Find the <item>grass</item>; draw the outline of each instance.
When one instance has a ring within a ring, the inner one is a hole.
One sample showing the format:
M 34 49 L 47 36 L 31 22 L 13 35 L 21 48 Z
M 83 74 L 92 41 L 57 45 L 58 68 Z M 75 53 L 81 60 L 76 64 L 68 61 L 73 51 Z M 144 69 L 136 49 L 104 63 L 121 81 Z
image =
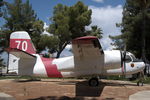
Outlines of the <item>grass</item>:
M 150 77 L 145 76 L 144 80 L 143 81 L 144 84 L 150 84 Z M 136 83 L 140 80 L 137 79 L 130 82 Z
M 0 80 L 7 79 L 30 79 L 30 77 L 28 76 L 2 76 L 1 75 Z
M 150 84 L 150 77 L 145 77 L 144 83 L 149 84 Z
M 122 80 L 126 81 L 130 80 L 124 77 L 126 76 L 106 76 L 108 77 L 105 79 L 111 80 Z
M 130 81 L 134 83 L 136 83 L 140 80 L 138 79 L 131 79 L 133 80 L 128 79 L 123 76 L 108 76 L 107 79 L 110 80 L 117 80 Z M 150 77 L 145 76 L 144 80 L 143 81 L 144 84 L 150 84 Z
M 31 80 L 34 79 L 32 80 L 37 79 L 63 79 L 61 78 L 56 78 L 44 77 L 40 76 L 42 77 L 34 76 L 0 76 L 0 80 L 7 79 L 16 79 L 14 80 L 20 79 L 24 79 Z M 74 78 L 62 78 L 65 79 L 76 79 Z
M 7 79 L 13 79 L 17 80 L 22 79 L 32 80 L 37 79 L 62 79 L 60 78 L 53 78 L 45 77 L 41 77 L 31 76 L 33 77 L 29 76 L 0 76 L 0 80 Z M 128 79 L 123 76 L 108 76 L 106 77 L 105 78 L 105 79 L 110 80 L 118 80 L 129 81 L 129 79 Z M 143 82 L 146 84 L 150 84 L 150 77 L 145 76 L 145 80 Z M 137 78 L 136 80 L 132 80 L 131 82 L 135 83 L 139 80 Z M 62 78 L 65 79 L 76 79 L 74 78 Z

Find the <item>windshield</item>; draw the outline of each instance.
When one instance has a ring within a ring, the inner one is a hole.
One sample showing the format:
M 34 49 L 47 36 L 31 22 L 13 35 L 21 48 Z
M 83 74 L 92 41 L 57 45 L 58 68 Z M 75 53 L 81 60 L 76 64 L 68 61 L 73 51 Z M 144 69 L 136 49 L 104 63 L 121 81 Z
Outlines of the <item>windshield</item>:
M 141 62 L 143 60 L 137 59 L 133 54 L 129 55 L 132 57 L 134 63 L 135 62 Z
M 126 55 L 125 62 L 127 63 L 132 61 L 131 57 L 128 55 Z

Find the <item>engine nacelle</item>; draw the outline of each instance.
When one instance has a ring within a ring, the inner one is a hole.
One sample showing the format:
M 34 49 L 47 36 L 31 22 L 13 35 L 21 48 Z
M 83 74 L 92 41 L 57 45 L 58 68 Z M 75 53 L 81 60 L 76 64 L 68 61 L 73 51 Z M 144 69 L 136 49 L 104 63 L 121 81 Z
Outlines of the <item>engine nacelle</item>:
M 121 55 L 120 50 L 112 50 L 110 51 L 104 51 L 104 62 L 105 66 L 104 64 L 104 69 L 114 69 L 122 67 L 121 66 Z

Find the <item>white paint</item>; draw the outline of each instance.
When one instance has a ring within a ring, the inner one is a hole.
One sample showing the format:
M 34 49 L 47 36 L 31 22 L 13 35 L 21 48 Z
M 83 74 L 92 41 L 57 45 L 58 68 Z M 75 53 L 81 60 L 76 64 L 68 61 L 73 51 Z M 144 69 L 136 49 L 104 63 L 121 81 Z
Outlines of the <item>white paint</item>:
M 56 59 L 53 60 L 52 64 L 56 64 L 59 71 L 72 71 L 74 68 L 74 57 L 72 56 L 68 57 L 67 57 Z
M 43 76 L 47 76 L 47 73 L 44 65 L 41 59 L 40 55 L 36 54 L 35 55 L 37 58 L 35 65 L 34 64 L 33 74 L 39 76 L 39 75 Z
M 140 72 L 143 70 L 144 70 L 145 64 L 142 62 L 133 63 L 135 64 L 135 67 L 132 68 L 131 66 L 126 64 L 126 70 L 125 74 L 128 75 L 129 75 Z M 108 71 L 104 74 L 106 75 L 123 75 L 122 68 L 117 68 L 119 69 L 114 69 L 106 70 Z
M 28 45 L 27 41 L 23 41 L 22 44 L 22 50 L 25 51 L 27 50 L 28 46 Z
M 9 54 L 9 62 L 8 69 L 8 73 L 14 73 L 18 74 L 18 63 L 20 58 L 17 57 L 11 54 Z
M 31 39 L 28 33 L 24 31 L 19 31 L 11 33 L 10 38 L 11 39 Z
M 21 48 L 20 47 L 20 45 L 21 41 L 18 40 L 14 42 L 17 43 L 17 49 Z
M 10 53 L 18 58 L 20 58 L 18 62 L 18 75 L 33 75 L 33 69 L 36 61 L 36 57 L 26 53 L 19 51 L 21 52 L 12 52 Z M 10 66 L 12 66 L 11 64 Z
M 28 45 L 27 41 L 20 42 L 22 41 L 19 40 L 14 41 L 17 43 L 17 49 L 21 48 L 21 50 L 26 51 L 28 47 Z
M 61 72 L 62 76 L 65 77 L 76 77 L 74 73 L 75 72 L 69 71 L 71 72 Z

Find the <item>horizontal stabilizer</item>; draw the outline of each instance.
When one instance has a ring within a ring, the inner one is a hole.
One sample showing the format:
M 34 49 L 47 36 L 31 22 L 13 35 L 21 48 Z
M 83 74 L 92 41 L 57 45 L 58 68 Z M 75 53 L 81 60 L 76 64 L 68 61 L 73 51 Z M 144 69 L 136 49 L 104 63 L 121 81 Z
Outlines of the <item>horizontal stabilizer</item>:
M 34 56 L 28 53 L 18 49 L 10 49 L 10 54 L 11 54 L 19 58 L 20 58 L 18 64 L 18 75 L 33 75 L 33 69 L 36 62 L 36 56 Z

